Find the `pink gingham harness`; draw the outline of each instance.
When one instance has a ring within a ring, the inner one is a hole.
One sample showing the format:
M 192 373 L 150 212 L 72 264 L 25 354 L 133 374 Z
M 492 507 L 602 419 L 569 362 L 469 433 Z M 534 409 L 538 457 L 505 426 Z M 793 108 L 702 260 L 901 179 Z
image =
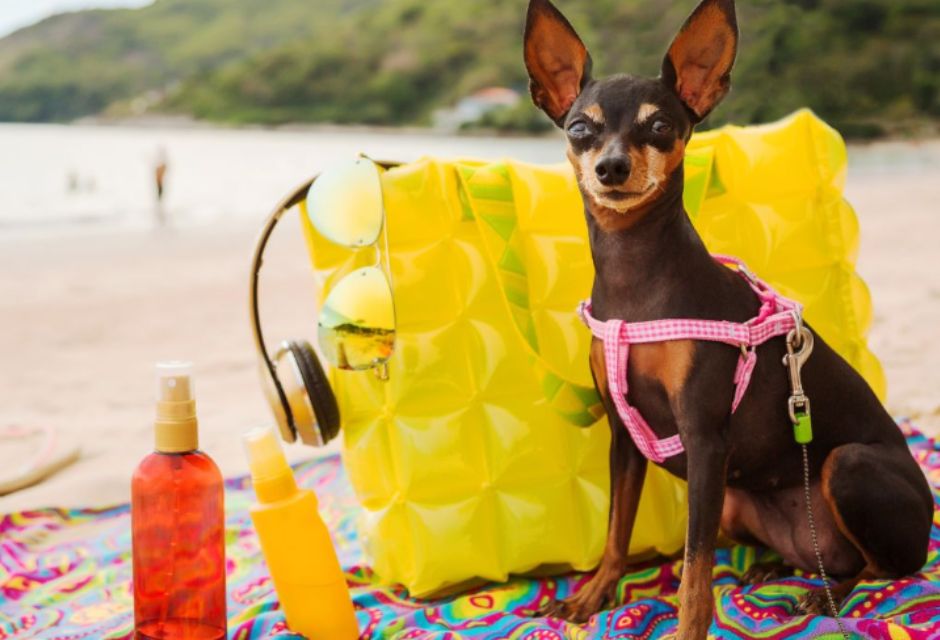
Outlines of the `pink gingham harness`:
M 758 315 L 745 323 L 691 319 L 671 319 L 630 323 L 615 319 L 602 322 L 592 317 L 590 300 L 581 303 L 578 313 L 593 335 L 603 340 L 609 390 L 620 417 L 641 453 L 652 462 L 661 462 L 684 451 L 679 435 L 658 439 L 638 410 L 627 402 L 627 367 L 630 344 L 650 343 L 689 339 L 721 342 L 742 349 L 733 381 L 736 386 L 731 413 L 736 411 L 749 385 L 757 360 L 756 347 L 774 337 L 785 335 L 802 323 L 802 305 L 780 295 L 758 278 L 740 261 L 735 258 L 718 254 L 712 256 L 718 263 L 735 267 L 750 285 L 760 300 L 761 306 Z

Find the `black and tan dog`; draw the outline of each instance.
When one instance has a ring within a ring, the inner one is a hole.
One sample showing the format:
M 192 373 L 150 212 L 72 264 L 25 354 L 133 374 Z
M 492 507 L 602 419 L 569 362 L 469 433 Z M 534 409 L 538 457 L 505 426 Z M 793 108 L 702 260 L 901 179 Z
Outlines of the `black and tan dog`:
M 596 275 L 592 293 L 594 314 L 601 322 L 613 318 L 629 321 L 693 318 L 743 322 L 757 315 L 759 302 L 743 278 L 712 260 L 683 208 L 683 155 L 692 130 L 728 92 L 738 37 L 734 0 L 704 0 L 689 17 L 667 52 L 658 80 L 619 75 L 595 81 L 591 74 L 591 56 L 569 23 L 548 0 L 531 0 L 525 34 L 525 59 L 535 103 L 568 135 L 568 153 L 583 196 Z M 689 481 L 689 518 L 680 591 L 679 638 L 704 638 L 713 616 L 711 578 L 718 530 L 737 541 L 761 544 L 776 550 L 788 565 L 814 572 L 817 566 L 804 503 L 801 448 L 795 443 L 786 407 L 790 390 L 784 366 L 785 342 L 781 336 L 761 346 L 751 386 L 738 410 L 732 416 L 733 376 L 740 351 L 720 343 L 677 341 L 632 346 L 628 375 L 630 403 L 641 411 L 659 439 L 679 433 L 685 452 L 662 463 L 668 471 Z M 932 495 L 899 430 L 864 380 L 817 335 L 816 347 L 803 372 L 804 388 L 812 399 L 815 437 L 809 448 L 812 499 L 823 562 L 829 573 L 843 580 L 832 589 L 839 601 L 863 578 L 894 578 L 917 571 L 925 561 L 933 513 Z M 647 463 L 634 444 L 610 399 L 602 344 L 595 337 L 590 364 L 611 425 L 611 504 L 606 548 L 597 573 L 576 595 L 550 606 L 549 612 L 579 622 L 613 602 L 617 583 L 627 569 L 626 557 Z M 820 592 L 810 592 L 799 606 L 804 611 L 827 613 Z M 761 567 L 753 573 L 758 579 L 769 574 Z

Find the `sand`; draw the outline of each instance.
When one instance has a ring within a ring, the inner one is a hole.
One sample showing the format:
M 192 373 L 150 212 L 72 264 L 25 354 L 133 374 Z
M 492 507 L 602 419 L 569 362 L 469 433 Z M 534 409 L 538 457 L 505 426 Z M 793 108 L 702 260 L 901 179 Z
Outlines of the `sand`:
M 249 331 L 247 295 L 249 264 L 256 228 L 244 226 L 224 229 L 191 229 L 184 232 L 85 234 L 68 238 L 47 236 L 0 242 L 0 312 L 5 330 L 0 333 L 0 388 L 3 394 L 0 425 L 50 425 L 58 428 L 66 440 L 80 442 L 84 452 L 79 462 L 37 486 L 0 499 L 0 512 L 44 506 L 104 505 L 128 500 L 132 469 L 152 449 L 152 422 L 155 387 L 152 363 L 162 359 L 194 360 L 201 443 L 227 476 L 246 472 L 239 437 L 248 428 L 273 424 L 259 387 L 255 357 Z M 267 331 L 272 338 L 315 337 L 314 286 L 296 219 L 289 219 L 277 235 L 265 265 L 263 298 Z M 293 459 L 310 457 L 312 450 L 299 447 L 291 451 Z
M 246 472 L 238 436 L 251 427 L 272 423 L 258 384 L 257 363 L 249 335 L 247 302 L 248 264 L 257 228 L 241 222 L 223 227 L 156 232 L 0 233 L 0 401 L 0 428 L 10 425 L 51 425 L 84 449 L 80 461 L 42 483 L 0 499 L 0 513 L 38 507 L 106 505 L 128 500 L 131 471 L 152 446 L 151 421 L 154 392 L 152 363 L 161 359 L 182 358 L 195 360 L 202 447 L 212 455 L 227 476 Z M 940 231 L 940 167 L 933 161 L 909 169 L 867 164 L 868 153 L 884 157 L 884 149 L 852 149 L 860 168 L 850 175 L 846 192 L 861 220 L 862 240 L 858 269 L 871 288 L 876 312 L 869 341 L 885 368 L 889 383 L 888 408 L 896 415 L 908 415 L 929 433 L 940 434 L 940 268 L 935 238 Z M 315 338 L 315 288 L 296 220 L 290 217 L 276 235 L 264 272 L 263 298 L 266 331 L 271 338 Z M 18 459 L 26 451 L 1 442 L 2 460 Z M 297 446 L 289 448 L 292 460 L 310 457 L 315 451 Z M 928 145 L 935 158 L 939 142 Z

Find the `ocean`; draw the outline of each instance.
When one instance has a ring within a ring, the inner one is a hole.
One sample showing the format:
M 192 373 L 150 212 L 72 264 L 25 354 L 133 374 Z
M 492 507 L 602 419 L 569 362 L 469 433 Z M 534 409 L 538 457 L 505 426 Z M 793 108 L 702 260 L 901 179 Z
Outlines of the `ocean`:
M 42 231 L 111 228 L 144 229 L 155 225 L 156 202 L 154 172 L 159 157 L 164 156 L 168 165 L 164 210 L 175 226 L 248 223 L 263 218 L 272 206 L 293 187 L 334 163 L 363 152 L 375 158 L 405 161 L 424 156 L 491 158 L 508 157 L 539 163 L 564 162 L 564 143 L 560 136 L 536 138 L 444 136 L 420 132 L 379 132 L 359 130 L 263 129 L 169 126 L 0 124 L 0 235 L 26 230 Z M 888 175 L 930 169 L 940 166 L 940 145 L 935 141 L 922 144 L 892 142 L 850 147 L 849 187 L 874 175 Z
M 504 156 L 535 162 L 564 162 L 564 143 L 558 138 L 449 137 L 425 133 L 396 133 L 349 130 L 336 131 L 73 125 L 0 124 L 0 234 L 15 230 L 111 227 L 135 229 L 154 226 L 156 209 L 155 168 L 161 155 L 167 159 L 164 207 L 174 226 L 238 223 L 263 218 L 274 204 L 293 187 L 333 164 L 363 152 L 376 159 L 406 161 L 426 155 L 450 157 L 498 158 Z

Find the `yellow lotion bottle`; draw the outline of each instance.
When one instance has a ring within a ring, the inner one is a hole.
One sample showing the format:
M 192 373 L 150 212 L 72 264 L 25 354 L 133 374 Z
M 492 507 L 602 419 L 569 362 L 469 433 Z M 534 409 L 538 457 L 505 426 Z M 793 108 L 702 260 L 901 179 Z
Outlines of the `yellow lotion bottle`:
M 251 507 L 250 512 L 288 626 L 291 630 L 314 640 L 355 640 L 359 634 L 350 594 L 327 529 L 318 512 L 318 503 L 314 492 L 298 487 L 273 429 L 253 429 L 243 437 L 258 503 Z

